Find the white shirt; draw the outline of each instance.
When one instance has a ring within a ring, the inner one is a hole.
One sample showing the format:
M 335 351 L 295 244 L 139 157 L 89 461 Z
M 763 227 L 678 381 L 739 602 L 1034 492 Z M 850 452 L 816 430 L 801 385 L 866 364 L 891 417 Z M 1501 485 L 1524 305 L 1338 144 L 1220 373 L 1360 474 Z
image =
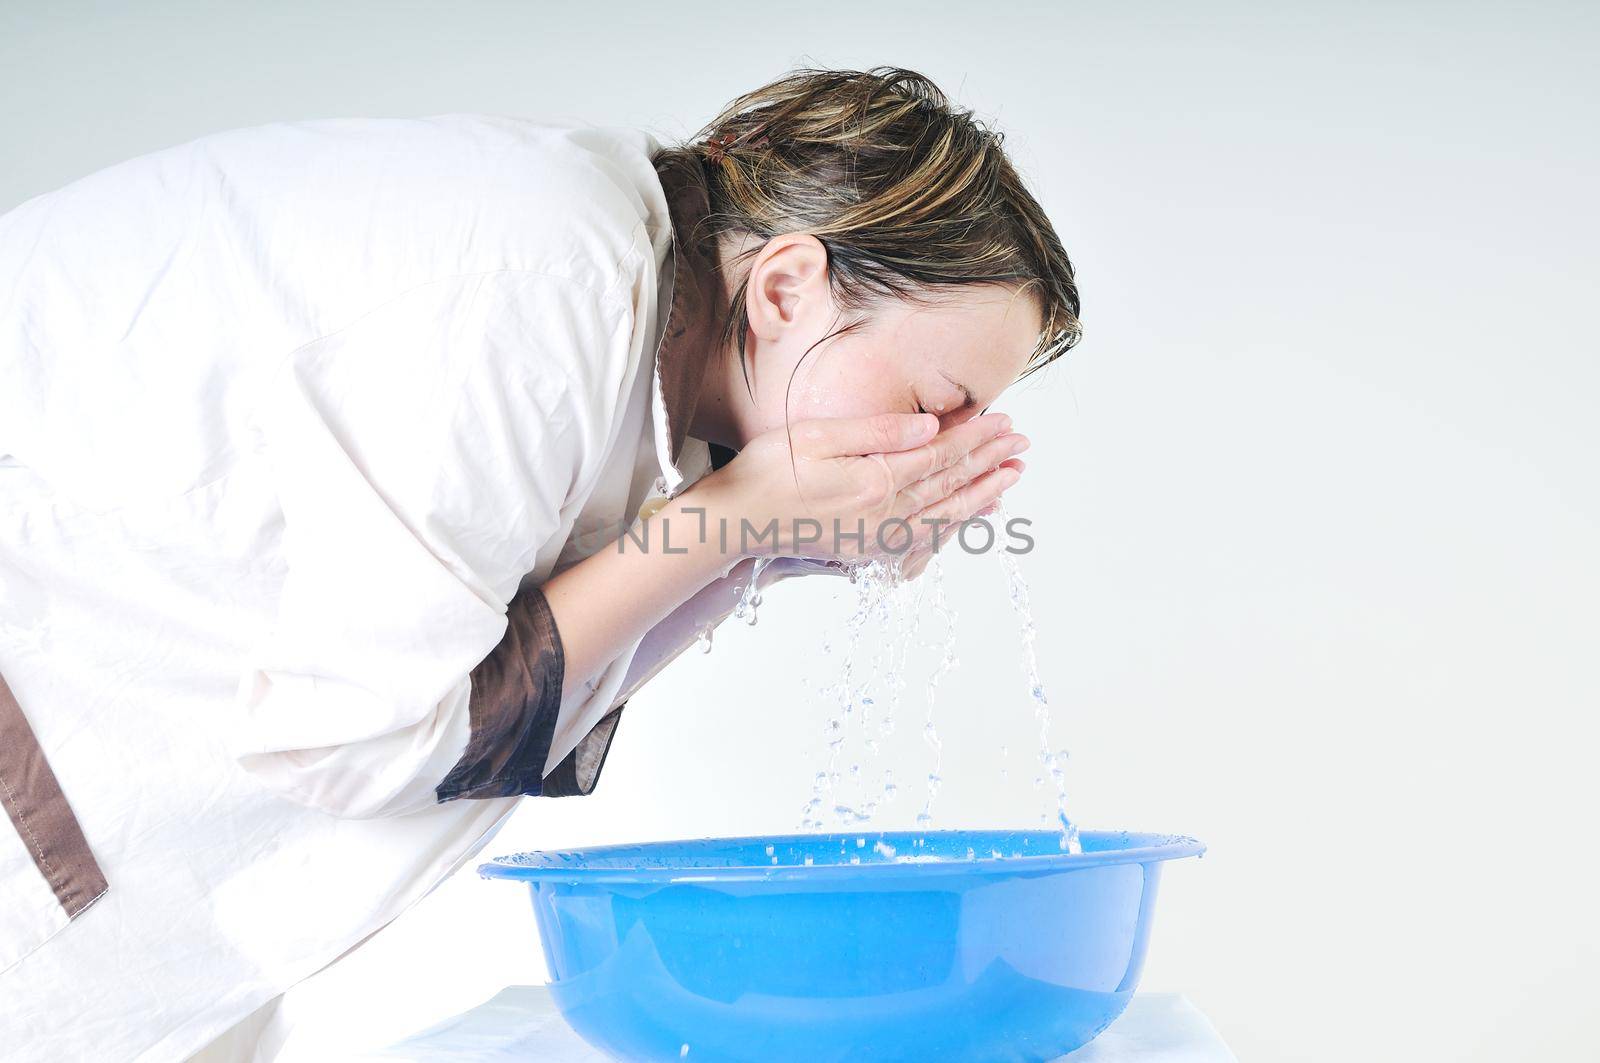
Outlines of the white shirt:
M 21 836 L 0 817 L 0 909 L 23 915 L 0 921 L 0 1059 L 173 1059 L 182 1057 L 395 917 L 479 850 L 517 799 L 436 801 L 433 789 L 461 755 L 468 736 L 468 674 L 499 642 L 513 593 L 594 551 L 646 503 L 707 471 L 706 447 L 692 441 L 673 462 L 654 362 L 673 283 L 671 218 L 649 155 L 660 145 L 641 130 L 547 127 L 503 116 L 446 115 L 417 120 L 320 120 L 224 132 L 111 167 L 0 215 L 0 670 L 33 728 L 109 887 L 85 912 L 63 919 Z M 592 696 L 560 717 L 546 770 L 558 763 L 613 705 L 632 651 L 592 681 Z

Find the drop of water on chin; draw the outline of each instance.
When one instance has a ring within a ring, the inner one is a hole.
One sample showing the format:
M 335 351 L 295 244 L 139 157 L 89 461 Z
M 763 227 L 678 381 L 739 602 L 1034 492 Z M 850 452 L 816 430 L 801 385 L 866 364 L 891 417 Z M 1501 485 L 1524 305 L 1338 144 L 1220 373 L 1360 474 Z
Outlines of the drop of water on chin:
M 697 642 L 700 652 L 704 653 L 708 653 L 712 650 L 713 640 L 713 629 L 709 624 L 707 626 L 700 628 L 697 634 Z

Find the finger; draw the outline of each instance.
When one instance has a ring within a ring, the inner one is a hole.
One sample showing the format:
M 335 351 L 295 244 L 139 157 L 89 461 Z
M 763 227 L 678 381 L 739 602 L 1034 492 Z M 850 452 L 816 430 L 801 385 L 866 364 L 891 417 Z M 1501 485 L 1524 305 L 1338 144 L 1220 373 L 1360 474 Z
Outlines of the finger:
M 924 548 L 911 551 L 901 560 L 900 573 L 903 579 L 913 580 L 920 576 L 927 567 L 933 555 L 930 550 Z
M 938 430 L 938 419 L 930 414 L 882 414 L 863 418 L 827 418 L 804 421 L 793 426 L 793 448 L 801 456 L 819 458 L 899 452 L 926 444 L 935 437 Z
M 903 489 L 899 508 L 903 511 L 916 512 L 952 494 L 984 473 L 999 466 L 1028 448 L 1029 442 L 1026 437 L 1016 433 L 1009 433 L 983 444 L 961 457 L 951 465 Z
M 991 414 L 972 418 L 941 433 L 925 445 L 914 449 L 886 455 L 886 459 L 898 487 L 908 486 L 954 464 L 977 447 L 1009 431 L 1011 426 L 1010 418 L 1004 414 Z
M 914 534 L 912 540 L 898 551 L 891 551 L 891 558 L 902 576 L 909 578 L 925 566 L 932 553 L 931 543 L 925 539 L 917 539 Z
M 955 427 L 983 414 L 987 411 L 975 405 L 964 405 L 951 411 L 935 414 L 939 418 L 942 431 Z
M 1016 483 L 1021 474 L 1017 469 L 1000 467 L 984 474 L 960 490 L 923 510 L 912 519 L 913 528 L 930 530 L 934 527 L 957 524 L 976 514 L 980 509 L 998 500 L 1001 494 Z

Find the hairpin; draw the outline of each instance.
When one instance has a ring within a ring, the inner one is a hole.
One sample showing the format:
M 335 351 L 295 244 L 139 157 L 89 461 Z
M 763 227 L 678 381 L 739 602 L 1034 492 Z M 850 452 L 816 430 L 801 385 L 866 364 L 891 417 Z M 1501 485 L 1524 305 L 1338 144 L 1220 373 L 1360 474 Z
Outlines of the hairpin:
M 722 162 L 728 148 L 734 144 L 738 137 L 731 133 L 722 133 L 708 138 L 704 143 L 709 147 L 708 160 L 717 165 Z
M 710 137 L 704 142 L 710 149 L 707 154 L 708 160 L 715 164 L 721 163 L 725 157 L 728 150 L 738 142 L 739 136 L 732 133 L 722 133 Z M 770 146 L 770 138 L 764 134 L 752 142 L 750 146 L 758 148 L 766 148 Z

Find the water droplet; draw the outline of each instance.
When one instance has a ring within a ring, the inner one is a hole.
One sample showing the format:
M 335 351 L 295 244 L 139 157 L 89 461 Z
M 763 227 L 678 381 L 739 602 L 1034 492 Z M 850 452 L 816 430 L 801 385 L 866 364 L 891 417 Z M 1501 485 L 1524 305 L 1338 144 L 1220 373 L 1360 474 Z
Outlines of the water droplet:
M 773 559 L 769 557 L 756 558 L 753 563 L 750 575 L 742 589 L 733 611 L 734 616 L 745 621 L 748 625 L 753 626 L 758 622 L 758 607 L 761 603 L 761 596 L 758 586 L 761 576 Z

